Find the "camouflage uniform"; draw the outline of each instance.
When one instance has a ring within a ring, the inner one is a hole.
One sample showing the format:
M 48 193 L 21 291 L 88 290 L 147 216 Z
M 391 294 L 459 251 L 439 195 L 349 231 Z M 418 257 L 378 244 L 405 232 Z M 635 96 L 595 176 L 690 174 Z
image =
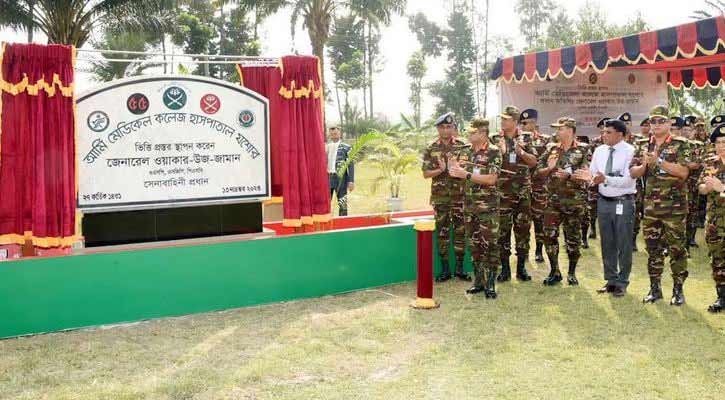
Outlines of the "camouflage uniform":
M 451 177 L 446 169 L 439 175 L 432 178 L 430 202 L 434 209 L 436 225 L 438 232 L 438 249 L 441 260 L 447 262 L 449 258 L 451 232 L 454 237 L 454 251 L 456 260 L 463 260 L 465 249 L 464 198 L 465 181 Z M 439 139 L 431 143 L 424 152 L 422 170 L 425 171 L 438 169 L 438 160 L 442 159 L 447 165 L 448 160 L 458 159 L 462 151 L 466 151 L 467 145 L 461 140 L 457 138 L 452 138 L 449 144 Z
M 499 257 L 498 243 L 499 231 L 498 209 L 499 203 L 499 194 L 496 186 L 483 186 L 467 180 L 465 191 L 465 210 L 466 230 L 470 239 L 470 246 L 474 269 L 474 286 L 482 286 L 484 282 L 484 276 L 497 276 Z M 468 172 L 484 175 L 499 174 L 502 162 L 501 152 L 498 147 L 490 143 L 486 143 L 481 149 L 475 150 L 471 147 L 468 147 L 465 154 L 461 153 L 461 159 L 470 162 L 461 164 Z
M 511 254 L 511 231 L 513 227 L 516 244 L 516 252 L 517 256 L 524 259 L 528 256 L 529 248 L 531 221 L 531 177 L 530 168 L 514 153 L 515 141 L 520 141 L 525 152 L 536 155 L 536 151 L 533 146 L 534 139 L 532 132 L 523 132 L 517 129 L 515 138 L 506 138 L 502 132 L 498 133 L 493 141 L 505 142 L 505 146 L 498 146 L 507 150 L 503 155 L 502 169 L 513 173 L 502 172 L 498 179 L 498 186 L 501 196 L 499 210 L 500 220 L 499 227 L 500 231 L 499 248 L 501 259 L 507 261 Z
M 535 168 L 532 172 L 532 194 L 531 209 L 534 228 L 536 245 L 539 251 L 545 240 L 544 238 L 543 221 L 544 213 L 548 206 L 547 177 L 535 175 Z M 544 154 L 547 144 L 551 141 L 551 136 L 534 132 L 532 145 L 536 151 L 536 154 Z
M 665 250 L 669 255 L 673 280 L 675 284 L 682 284 L 688 276 L 687 265 L 687 254 L 685 248 L 685 235 L 687 208 L 687 182 L 670 175 L 658 167 L 648 167 L 645 173 L 646 183 L 644 198 L 644 208 L 643 231 L 648 253 L 648 272 L 652 281 L 657 283 L 658 288 L 664 266 Z M 663 160 L 685 166 L 690 158 L 690 148 L 686 139 L 670 136 L 655 153 Z M 655 139 L 653 135 L 650 140 L 642 139 L 637 143 L 638 147 L 631 165 L 640 165 L 643 157 L 643 153 L 655 149 Z
M 688 186 L 688 212 L 686 220 L 686 233 L 687 247 L 695 245 L 695 235 L 697 230 L 699 197 L 698 181 L 702 171 L 702 167 L 696 170 L 691 170 L 687 180 Z M 691 162 L 702 164 L 704 157 L 704 143 L 697 140 L 689 140 L 691 151 Z
M 591 225 L 593 232 L 596 228 L 597 210 L 597 205 L 599 194 L 596 184 L 587 189 L 587 206 L 585 209 L 585 217 L 581 220 L 582 235 L 587 235 Z M 588 162 L 591 162 L 593 154 L 597 147 L 605 143 L 601 135 L 592 139 L 592 140 L 588 147 L 589 151 L 587 157 Z M 593 236 L 594 237 L 596 233 L 592 232 Z M 585 240 L 583 236 L 581 240 Z
M 544 217 L 544 226 L 546 241 L 546 252 L 552 267 L 552 273 L 560 273 L 558 267 L 559 239 L 559 226 L 563 225 L 567 253 L 569 260 L 569 273 L 570 277 L 574 276 L 576 265 L 581 254 L 580 250 L 581 242 L 581 219 L 585 217 L 587 202 L 587 183 L 574 180 L 570 178 L 563 180 L 556 177 L 552 174 L 549 178 L 548 190 L 549 194 L 549 206 Z M 560 144 L 550 144 L 546 152 L 539 160 L 538 169 L 547 168 L 549 158 L 558 158 L 557 168 L 571 172 L 588 167 L 589 146 L 575 140 L 569 150 L 563 150 Z
M 711 205 L 708 214 L 705 238 L 708 246 L 711 259 L 712 275 L 717 287 L 725 287 L 725 197 L 720 193 L 713 191 L 707 197 Z M 714 176 L 725 183 L 725 165 L 717 155 L 709 157 L 705 162 L 705 166 L 697 184 L 704 184 L 704 178 L 707 176 Z
M 633 250 L 637 252 L 636 239 L 639 234 L 641 223 L 644 211 L 644 189 L 645 181 L 643 177 L 635 180 L 636 184 L 635 207 L 635 211 L 633 227 Z M 630 134 L 628 138 L 627 142 L 636 148 L 638 147 L 638 141 L 644 139 L 644 136 L 640 134 Z

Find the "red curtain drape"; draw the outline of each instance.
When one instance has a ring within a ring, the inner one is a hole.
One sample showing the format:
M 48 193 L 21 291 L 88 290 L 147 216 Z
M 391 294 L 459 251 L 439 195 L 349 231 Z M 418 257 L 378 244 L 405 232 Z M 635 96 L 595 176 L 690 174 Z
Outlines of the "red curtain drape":
M 281 71 L 278 67 L 268 66 L 257 66 L 253 67 L 243 66 L 238 66 L 238 70 L 242 86 L 254 91 L 269 99 L 270 117 L 270 152 L 271 192 L 272 196 L 282 196 L 283 189 L 282 174 L 281 152 L 279 136 L 279 129 L 280 119 L 274 117 L 280 114 L 282 98 L 278 93 L 281 86 Z
M 1 57 L 0 88 L 0 244 L 24 244 L 29 238 L 37 248 L 68 247 L 76 240 L 76 171 L 75 160 L 74 69 L 75 49 L 67 45 L 3 44 Z
M 261 94 L 270 99 L 271 139 L 272 152 L 271 161 L 273 174 L 272 183 L 281 183 L 283 202 L 284 225 L 296 227 L 330 220 L 330 197 L 324 145 L 323 95 L 318 58 L 311 56 L 284 56 L 278 67 L 239 67 L 240 79 L 243 85 Z

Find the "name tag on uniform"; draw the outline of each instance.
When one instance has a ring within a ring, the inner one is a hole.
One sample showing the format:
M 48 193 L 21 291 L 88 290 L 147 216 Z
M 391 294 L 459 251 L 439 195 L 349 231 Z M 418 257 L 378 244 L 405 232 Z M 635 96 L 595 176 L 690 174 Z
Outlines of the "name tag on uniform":
M 516 153 L 509 153 L 509 164 L 515 164 L 517 160 L 517 156 Z
M 616 205 L 616 209 L 615 211 L 616 215 L 623 215 L 624 207 L 625 206 L 621 203 L 619 203 Z
M 472 172 L 473 174 L 480 175 L 481 170 L 479 169 L 481 168 L 475 167 Z

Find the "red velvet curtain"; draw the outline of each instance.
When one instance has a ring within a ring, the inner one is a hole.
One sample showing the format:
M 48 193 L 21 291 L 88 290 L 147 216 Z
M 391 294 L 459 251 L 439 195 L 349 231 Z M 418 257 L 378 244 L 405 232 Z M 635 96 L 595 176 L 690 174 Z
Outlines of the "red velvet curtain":
M 270 99 L 270 106 L 272 158 L 272 170 L 277 172 L 276 179 L 273 172 L 272 184 L 281 183 L 283 202 L 284 225 L 296 227 L 330 220 L 330 198 L 326 157 L 324 145 L 324 133 L 323 112 L 324 102 L 318 58 L 310 56 L 286 56 L 281 59 L 281 64 L 278 68 L 262 67 L 240 67 L 240 77 L 243 85 L 261 94 Z
M 0 82 L 0 244 L 24 244 L 29 238 L 37 248 L 68 247 L 76 240 L 76 208 L 75 127 L 73 89 L 75 48 L 69 46 L 24 44 L 4 44 L 1 57 Z
M 272 196 L 282 196 L 283 188 L 282 174 L 281 151 L 279 133 L 279 129 L 280 119 L 274 117 L 279 115 L 282 104 L 282 98 L 278 93 L 281 86 L 281 71 L 278 67 L 266 66 L 258 66 L 252 67 L 242 66 L 238 66 L 238 70 L 242 86 L 254 91 L 269 99 L 270 116 L 270 152 L 271 192 Z

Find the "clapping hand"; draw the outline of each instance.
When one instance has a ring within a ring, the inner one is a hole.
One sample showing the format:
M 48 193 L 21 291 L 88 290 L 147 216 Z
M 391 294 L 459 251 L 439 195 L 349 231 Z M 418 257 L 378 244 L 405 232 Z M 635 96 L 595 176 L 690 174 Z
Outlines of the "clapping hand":
M 648 165 L 646 166 L 652 167 L 656 166 L 657 158 L 655 154 L 651 152 L 645 152 L 644 155 L 643 160 L 643 164 Z
M 598 172 L 596 176 L 595 175 L 591 181 L 592 185 L 598 185 L 604 183 L 606 179 L 605 175 L 600 172 Z
M 714 176 L 709 176 L 705 178 L 705 183 L 706 187 L 718 192 L 721 192 L 725 191 L 725 186 L 721 180 Z
M 577 170 L 572 174 L 572 179 L 578 180 L 581 181 L 588 182 L 592 180 L 592 176 L 591 172 L 587 169 L 586 168 L 582 168 Z
M 445 171 L 447 167 L 445 160 L 443 158 L 439 158 L 437 159 L 438 165 L 438 169 L 441 171 Z
M 468 173 L 464 168 L 460 167 L 460 166 L 456 160 L 452 160 L 450 165 L 449 168 L 449 175 L 453 177 L 461 179 L 466 177 Z

